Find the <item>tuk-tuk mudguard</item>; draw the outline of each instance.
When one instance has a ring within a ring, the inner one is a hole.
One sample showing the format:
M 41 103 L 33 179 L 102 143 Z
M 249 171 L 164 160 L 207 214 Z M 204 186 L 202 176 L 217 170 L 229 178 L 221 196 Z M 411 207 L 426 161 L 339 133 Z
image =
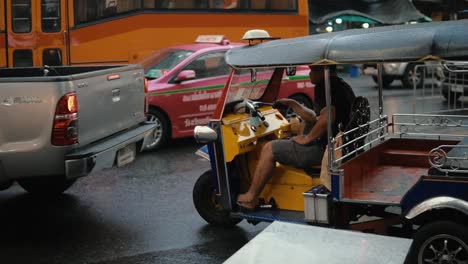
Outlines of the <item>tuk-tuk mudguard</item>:
M 410 210 L 405 216 L 408 219 L 413 219 L 424 213 L 432 210 L 443 209 L 452 209 L 456 211 L 461 212 L 468 216 L 468 202 L 458 199 L 451 197 L 443 196 L 432 198 L 419 204 L 415 207 Z
M 462 177 L 442 177 L 422 176 L 416 184 L 406 193 L 401 202 L 402 213 L 405 217 L 410 211 L 410 210 L 427 200 L 438 197 L 450 197 L 468 202 L 468 178 Z

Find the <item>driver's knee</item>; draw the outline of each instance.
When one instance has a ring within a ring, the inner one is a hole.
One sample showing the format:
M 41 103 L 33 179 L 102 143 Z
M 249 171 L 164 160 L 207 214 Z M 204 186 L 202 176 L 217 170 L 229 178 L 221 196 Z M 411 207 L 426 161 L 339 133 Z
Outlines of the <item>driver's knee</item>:
M 262 154 L 261 154 L 264 159 L 273 160 L 274 160 L 273 149 L 272 145 L 272 141 L 269 141 L 264 145 L 262 150 Z

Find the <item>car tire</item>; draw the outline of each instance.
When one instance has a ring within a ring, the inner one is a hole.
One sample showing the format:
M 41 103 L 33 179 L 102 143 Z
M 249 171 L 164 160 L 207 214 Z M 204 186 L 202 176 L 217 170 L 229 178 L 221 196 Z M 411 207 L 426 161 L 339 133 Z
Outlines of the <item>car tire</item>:
M 151 139 L 149 143 L 143 148 L 146 150 L 156 150 L 161 148 L 167 145 L 170 139 L 171 135 L 171 131 L 170 122 L 167 116 L 162 112 L 154 108 L 150 108 L 147 116 L 147 120 L 156 124 L 156 128 L 153 131 L 151 135 Z
M 409 89 L 413 89 L 414 87 L 413 78 L 416 83 L 416 87 L 418 88 L 422 88 L 424 84 L 424 71 L 422 67 L 418 67 L 416 71 L 415 75 L 413 75 L 416 65 L 414 64 L 409 64 L 406 68 L 402 77 L 402 82 L 403 86 Z
M 67 179 L 63 176 L 48 176 L 50 177 L 36 178 L 31 178 L 18 180 L 18 184 L 25 190 L 29 193 L 40 196 L 57 196 L 61 194 L 75 183 L 76 179 Z
M 217 201 L 217 197 L 213 180 L 213 174 L 211 170 L 209 170 L 202 174 L 197 180 L 193 189 L 193 199 L 194 205 L 196 209 L 199 214 L 204 220 L 210 224 L 218 226 L 230 227 L 236 225 L 243 220 L 240 218 L 234 218 L 230 216 L 230 211 L 222 208 Z
M 390 76 L 385 76 L 385 74 L 382 78 L 382 83 L 383 87 L 386 87 L 390 85 L 394 80 L 394 78 Z M 378 77 L 374 75 L 373 74 L 372 78 L 374 82 L 378 85 Z
M 462 260 L 466 262 L 468 259 L 468 229 L 466 226 L 450 221 L 439 221 L 427 224 L 422 227 L 415 233 L 413 242 L 408 255 L 407 256 L 405 263 L 417 264 L 428 263 L 462 263 L 462 261 L 458 262 L 456 260 Z M 433 261 L 426 262 L 425 260 L 431 260 Z M 460 250 L 456 253 L 459 248 Z

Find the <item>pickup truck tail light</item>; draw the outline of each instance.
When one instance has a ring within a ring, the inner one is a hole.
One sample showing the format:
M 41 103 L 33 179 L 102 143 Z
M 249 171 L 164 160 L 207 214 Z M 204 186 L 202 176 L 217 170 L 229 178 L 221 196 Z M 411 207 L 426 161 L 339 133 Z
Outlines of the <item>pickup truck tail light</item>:
M 60 98 L 56 108 L 51 141 L 52 145 L 59 146 L 63 146 L 72 145 L 78 143 L 78 102 L 76 92 L 66 94 Z
M 145 97 L 144 101 L 145 109 L 145 115 L 149 114 L 148 113 L 149 108 L 148 97 L 148 79 L 146 78 L 144 78 L 144 89 Z

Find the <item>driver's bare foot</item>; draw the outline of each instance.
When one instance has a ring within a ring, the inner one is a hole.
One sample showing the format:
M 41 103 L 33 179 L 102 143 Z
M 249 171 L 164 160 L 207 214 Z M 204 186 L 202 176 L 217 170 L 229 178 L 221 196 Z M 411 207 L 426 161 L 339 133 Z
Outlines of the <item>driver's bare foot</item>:
M 239 206 L 249 209 L 255 209 L 257 205 L 257 203 L 256 199 L 252 197 L 247 193 L 243 194 L 241 194 L 238 196 L 237 203 Z

